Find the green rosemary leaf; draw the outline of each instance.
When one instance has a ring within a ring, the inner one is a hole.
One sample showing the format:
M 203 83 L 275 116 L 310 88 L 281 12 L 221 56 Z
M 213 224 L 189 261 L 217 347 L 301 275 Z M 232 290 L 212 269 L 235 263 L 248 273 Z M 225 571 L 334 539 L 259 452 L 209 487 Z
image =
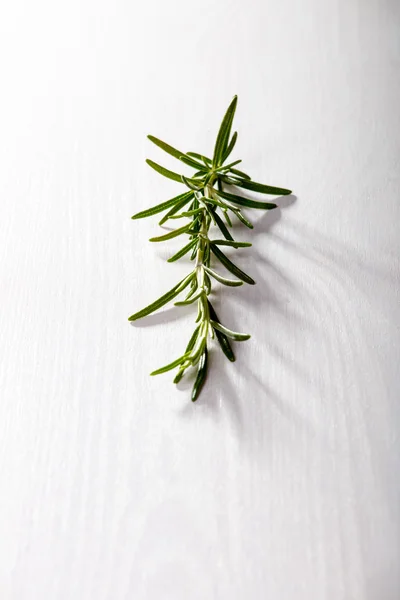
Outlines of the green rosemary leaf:
M 208 359 L 208 351 L 206 345 L 200 358 L 197 375 L 194 384 L 192 392 L 192 400 L 194 403 L 197 399 L 204 383 L 207 371 Z
M 189 228 L 188 232 L 191 238 L 196 237 L 197 239 L 199 231 L 198 227 L 193 227 L 193 225 Z
M 237 277 L 243 281 L 251 285 L 255 285 L 255 282 L 250 276 L 245 273 L 234 264 L 230 260 L 216 245 L 211 245 L 211 249 L 214 254 L 227 269 Z
M 182 155 L 181 154 L 180 159 L 183 163 L 184 163 L 193 168 L 195 168 L 202 172 L 203 172 L 207 171 L 207 167 L 203 164 L 196 161 L 189 157 Z
M 228 165 L 224 165 L 218 169 L 221 170 L 228 170 L 232 167 L 242 162 L 242 161 L 243 160 L 239 159 L 235 161 L 231 163 L 229 163 Z
M 146 159 L 146 163 L 159 173 L 164 176 L 175 181 L 182 183 L 181 175 L 171 171 L 149 159 Z
M 198 209 L 194 209 L 180 213 L 179 214 L 170 216 L 170 219 L 176 219 L 185 218 L 190 218 L 195 215 L 197 215 L 201 213 L 201 209 L 200 208 Z
M 222 240 L 216 239 L 218 240 L 210 240 L 210 244 L 215 244 L 219 246 L 230 246 L 235 248 L 250 247 L 252 246 L 252 244 L 247 242 L 242 242 L 227 240 Z
M 216 194 L 212 197 L 210 197 L 206 199 L 206 203 L 209 205 L 213 205 L 213 206 L 221 208 L 221 210 L 226 210 L 227 208 L 232 208 L 232 206 L 230 207 L 229 206 L 226 202 L 220 198 L 218 198 Z
M 163 218 L 159 221 L 159 225 L 162 225 L 177 212 L 182 208 L 190 201 L 194 198 L 194 196 L 193 192 L 185 192 L 185 193 L 181 195 L 182 200 L 181 200 L 171 208 L 171 210 L 163 216 Z
M 244 217 L 242 213 L 238 210 L 236 211 L 234 211 L 234 213 L 237 217 L 244 225 L 250 229 L 253 229 L 254 227 L 250 221 Z
M 193 260 L 196 258 L 197 250 L 197 244 L 193 249 L 190 259 Z
M 129 317 L 128 321 L 134 321 L 146 316 L 157 310 L 163 306 L 179 294 L 191 281 L 195 274 L 196 273 L 192 272 L 165 294 L 148 306 Z
M 152 135 L 148 135 L 147 138 L 166 152 L 190 166 L 200 169 L 204 172 L 205 168 L 204 165 L 193 160 L 182 152 Z
M 218 330 L 225 335 L 236 341 L 244 341 L 248 340 L 251 336 L 248 334 L 244 334 L 236 332 L 234 332 L 222 325 L 221 323 L 211 320 L 211 323 L 212 327 Z
M 206 266 L 209 266 L 210 260 L 210 250 L 209 243 L 208 241 L 204 250 L 204 254 L 203 261 Z
M 253 191 L 258 192 L 265 194 L 278 195 L 288 195 L 292 193 L 292 191 L 284 188 L 275 187 L 262 184 L 252 181 L 244 180 L 246 181 L 241 180 L 241 181 L 236 183 L 237 186 Z
M 190 352 L 193 348 L 197 339 L 200 329 L 200 325 L 198 325 L 195 329 L 187 345 L 185 352 L 185 354 Z
M 235 356 L 231 347 L 229 340 L 226 335 L 225 335 L 219 330 L 214 328 L 217 340 L 221 348 L 225 355 L 231 362 L 235 362 Z M 208 301 L 208 308 L 210 316 L 213 321 L 218 323 L 220 322 L 216 313 L 214 309 L 209 300 Z
M 218 190 L 217 193 L 219 196 L 234 203 L 244 207 L 262 209 L 266 210 L 270 210 L 277 207 L 277 205 L 273 203 L 268 203 L 260 201 L 252 200 L 226 192 L 222 192 Z
M 142 218 L 154 215 L 172 206 L 174 207 L 178 204 L 181 205 L 181 202 L 184 204 L 190 200 L 193 196 L 193 192 L 186 192 L 169 200 L 135 214 L 130 218 L 135 219 Z
M 223 156 L 222 161 L 223 163 L 228 158 L 232 151 L 236 143 L 237 139 L 237 132 L 234 132 L 234 133 L 228 146 L 226 151 Z
M 171 370 L 185 362 L 188 357 L 188 354 L 185 354 L 167 365 L 156 370 L 150 373 L 151 376 L 153 376 L 164 373 Z
M 186 152 L 187 155 L 202 161 L 207 166 L 211 166 L 212 164 L 212 160 L 209 158 L 203 155 L 193 152 Z
M 199 183 L 200 182 L 188 178 L 183 175 L 181 177 L 182 182 L 185 183 L 186 186 L 195 191 L 199 191 L 203 189 L 203 186 L 198 185 Z
M 198 339 L 194 348 L 193 349 L 189 358 L 192 365 L 196 365 L 199 360 L 201 355 L 203 351 L 206 346 L 207 342 L 206 338 L 203 334 L 204 332 L 202 327 L 201 326 Z
M 173 156 L 178 159 L 184 154 L 175 148 L 166 143 L 152 135 L 147 136 L 149 140 L 169 154 Z
M 210 278 L 208 274 L 206 272 L 205 275 L 204 284 L 206 289 L 206 293 L 208 296 L 211 292 L 211 287 L 212 287 Z
M 205 271 L 209 274 L 215 279 L 219 282 L 227 286 L 234 287 L 238 287 L 244 284 L 242 280 L 234 280 L 226 278 L 220 275 L 220 274 L 213 270 L 205 266 L 204 267 Z
M 228 213 L 227 209 L 223 209 L 223 214 L 225 219 L 228 226 L 232 227 L 232 223 Z
M 251 180 L 251 177 L 246 173 L 240 170 L 233 168 L 230 169 L 231 173 L 232 173 L 242 178 L 246 179 Z
M 174 303 L 175 306 L 183 306 L 191 304 L 201 297 L 204 293 L 203 289 L 199 289 L 194 295 L 187 299 L 186 300 L 180 301 Z
M 213 158 L 213 166 L 215 167 L 220 166 L 222 159 L 225 154 L 227 150 L 229 137 L 237 103 L 237 96 L 234 97 L 226 112 L 221 124 L 218 134 L 215 146 Z
M 179 383 L 183 376 L 186 369 L 186 367 L 184 367 L 180 369 L 173 380 L 174 385 L 175 384 Z
M 188 293 L 185 297 L 184 299 L 185 301 L 189 299 L 197 290 L 198 288 L 198 284 L 197 279 L 198 278 L 194 277 L 190 285 L 190 289 Z
M 229 174 L 220 173 L 220 179 L 225 183 L 232 186 L 237 185 L 239 178 L 235 176 L 236 177 L 233 177 Z
M 197 323 L 201 320 L 203 313 L 202 307 L 202 303 L 200 301 L 198 304 L 197 310 L 197 314 L 195 322 Z
M 224 237 L 228 240 L 233 240 L 233 238 L 226 226 L 214 208 L 212 211 L 215 221 L 216 221 L 219 228 Z
M 189 356 L 191 351 L 193 348 L 197 340 L 201 325 L 198 325 L 195 329 L 189 341 L 185 350 L 185 355 Z M 188 365 L 184 364 L 183 365 L 178 372 L 173 381 L 176 385 L 181 380 Z
M 168 259 L 167 262 L 174 262 L 182 257 L 196 244 L 196 240 L 192 240 L 175 254 Z
M 215 216 L 211 209 L 210 205 L 206 202 L 202 202 L 203 205 L 209 216 L 214 225 L 217 225 L 217 223 L 215 219 Z
M 188 232 L 190 228 L 190 224 L 187 224 L 182 227 L 169 232 L 166 234 L 161 236 L 150 238 L 149 241 L 154 242 L 160 242 L 165 241 L 171 239 Z
M 198 216 L 193 219 L 193 220 L 191 228 L 191 232 L 196 238 L 201 226 Z

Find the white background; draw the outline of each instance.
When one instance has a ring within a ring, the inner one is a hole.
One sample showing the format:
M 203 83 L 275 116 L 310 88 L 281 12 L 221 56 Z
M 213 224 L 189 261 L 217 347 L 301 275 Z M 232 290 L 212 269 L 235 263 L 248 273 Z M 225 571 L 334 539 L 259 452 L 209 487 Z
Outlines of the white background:
M 2 600 L 398 600 L 400 593 L 399 371 L 400 7 L 398 0 L 136 1 L 72 0 L 14 0 L 2 6 L 0 22 L 0 258 L 1 264 L 0 361 L 0 593 Z M 218 291 L 214 304 L 227 326 L 252 333 L 251 341 L 236 346 L 237 362 L 231 365 L 217 350 L 212 352 L 209 379 L 197 404 L 191 404 L 189 384 L 174 387 L 170 374 L 151 379 L 147 374 L 179 354 L 193 329 L 194 310 L 171 308 L 131 327 L 126 317 L 168 290 L 190 268 L 185 261 L 170 266 L 164 261 L 180 244 L 150 245 L 148 238 L 160 231 L 157 218 L 131 222 L 131 214 L 183 191 L 179 184 L 161 178 L 144 164 L 146 155 L 174 169 L 178 164 L 145 139 L 149 132 L 180 148 L 210 153 L 222 115 L 235 92 L 239 97 L 236 124 L 239 134 L 236 155 L 256 180 L 293 189 L 296 198 L 282 199 L 279 211 L 253 214 L 254 232 L 238 229 L 238 238 L 253 240 L 254 248 L 236 253 L 237 262 L 255 277 L 258 285 Z

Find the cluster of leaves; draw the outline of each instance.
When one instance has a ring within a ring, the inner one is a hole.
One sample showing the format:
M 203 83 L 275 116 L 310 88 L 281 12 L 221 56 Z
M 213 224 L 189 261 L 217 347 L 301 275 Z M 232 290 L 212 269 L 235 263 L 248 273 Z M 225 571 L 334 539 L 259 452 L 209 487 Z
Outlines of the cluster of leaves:
M 151 242 L 163 242 L 178 236 L 186 237 L 184 247 L 169 258 L 167 262 L 173 262 L 190 253 L 190 258 L 195 264 L 190 273 L 170 290 L 150 305 L 129 317 L 131 322 L 150 314 L 175 298 L 186 289 L 186 295 L 183 300 L 174 302 L 179 306 L 197 303 L 196 327 L 182 355 L 167 365 L 150 373 L 154 375 L 178 368 L 174 383 L 179 382 L 188 368 L 197 366 L 197 373 L 192 392 L 192 401 L 197 399 L 206 376 L 208 364 L 208 342 L 210 337 L 216 339 L 227 358 L 231 361 L 236 360 L 229 340 L 242 341 L 249 339 L 250 335 L 232 331 L 221 323 L 210 301 L 212 279 L 226 286 L 240 286 L 244 283 L 252 285 L 256 282 L 229 259 L 220 247 L 250 247 L 251 243 L 235 241 L 229 229 L 232 225 L 231 215 L 252 230 L 253 226 L 242 212 L 242 207 L 269 210 L 275 208 L 277 204 L 250 199 L 238 194 L 236 188 L 272 195 L 290 195 L 290 190 L 261 184 L 254 181 L 244 172 L 236 168 L 241 160 L 227 162 L 237 142 L 237 131 L 230 135 L 237 102 L 235 95 L 225 114 L 218 133 L 212 158 L 193 152 L 182 152 L 153 136 L 147 136 L 153 143 L 195 171 L 191 178 L 171 171 L 148 159 L 147 163 L 160 174 L 186 186 L 187 191 L 165 202 L 136 214 L 131 219 L 137 219 L 154 215 L 166 211 L 159 224 L 163 226 L 168 220 L 185 219 L 185 224 L 163 235 L 151 238 Z M 229 278 L 211 266 L 211 258 L 217 259 L 236 279 Z M 222 235 L 221 239 L 210 239 L 209 234 L 212 224 Z M 226 185 L 231 190 L 226 192 Z

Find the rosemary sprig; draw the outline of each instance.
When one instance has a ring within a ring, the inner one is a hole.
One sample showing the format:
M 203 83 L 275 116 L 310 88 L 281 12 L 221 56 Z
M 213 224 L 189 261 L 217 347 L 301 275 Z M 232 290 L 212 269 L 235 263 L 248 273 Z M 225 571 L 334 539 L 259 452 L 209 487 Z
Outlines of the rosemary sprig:
M 198 398 L 207 373 L 209 340 L 215 338 L 227 358 L 233 362 L 235 357 L 229 340 L 244 341 L 250 338 L 249 334 L 234 332 L 221 323 L 209 299 L 213 280 L 228 286 L 240 286 L 244 283 L 252 285 L 256 282 L 229 259 L 221 250 L 220 245 L 235 248 L 252 246 L 246 242 L 236 242 L 228 229 L 232 224 L 229 212 L 250 229 L 254 227 L 241 212 L 242 207 L 269 210 L 276 208 L 276 203 L 258 201 L 224 190 L 225 185 L 270 195 L 287 195 L 292 193 L 288 189 L 256 183 L 244 172 L 234 167 L 242 161 L 236 160 L 225 164 L 236 144 L 237 132 L 231 133 L 237 102 L 236 95 L 229 106 L 222 121 L 216 140 L 212 159 L 200 153 L 190 152 L 185 153 L 149 134 L 148 139 L 163 150 L 197 172 L 190 178 L 169 170 L 149 159 L 145 161 L 159 173 L 186 186 L 189 190 L 158 205 L 135 214 L 132 220 L 154 215 L 169 209 L 160 221 L 160 225 L 171 219 L 190 219 L 187 224 L 163 235 L 151 238 L 151 242 L 161 242 L 180 236 L 186 237 L 183 248 L 169 258 L 167 262 L 175 262 L 191 251 L 190 260 L 194 261 L 194 267 L 186 277 L 153 303 L 129 317 L 129 321 L 134 321 L 150 314 L 176 298 L 189 286 L 189 290 L 184 300 L 174 301 L 177 306 L 197 303 L 196 327 L 183 354 L 171 363 L 152 372 L 151 376 L 179 368 L 173 382 L 178 383 L 188 368 L 197 367 L 197 374 L 192 393 L 193 402 Z M 217 271 L 210 264 L 213 256 L 237 279 L 229 278 Z M 218 228 L 224 239 L 209 239 L 211 226 Z

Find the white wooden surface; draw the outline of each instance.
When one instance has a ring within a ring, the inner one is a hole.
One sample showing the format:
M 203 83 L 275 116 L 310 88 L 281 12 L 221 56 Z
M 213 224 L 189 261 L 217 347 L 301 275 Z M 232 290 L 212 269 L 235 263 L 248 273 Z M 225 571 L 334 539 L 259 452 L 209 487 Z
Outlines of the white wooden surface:
M 0 363 L 0 595 L 3 600 L 398 600 L 400 593 L 399 373 L 400 5 L 397 0 L 276 0 L 172 1 L 16 0 L 1 7 L 0 188 L 1 331 Z M 165 265 L 176 244 L 153 247 L 146 240 L 157 231 L 157 219 L 133 223 L 131 214 L 180 191 L 179 185 L 162 179 L 145 166 L 144 157 L 165 158 L 144 137 L 150 132 L 185 149 L 210 151 L 223 112 L 234 93 L 238 93 L 238 154 L 255 179 L 292 188 L 297 196 L 273 214 L 255 215 L 254 248 L 235 255 L 257 280 L 257 286 L 221 293 L 216 305 L 227 324 L 253 333 L 252 341 L 238 346 L 235 366 L 213 353 L 210 377 L 199 403 L 191 405 L 186 384 L 176 389 L 168 375 L 155 379 L 147 374 L 181 350 L 193 327 L 193 311 L 172 308 L 132 328 L 126 317 L 162 293 L 188 269 L 187 264 Z

